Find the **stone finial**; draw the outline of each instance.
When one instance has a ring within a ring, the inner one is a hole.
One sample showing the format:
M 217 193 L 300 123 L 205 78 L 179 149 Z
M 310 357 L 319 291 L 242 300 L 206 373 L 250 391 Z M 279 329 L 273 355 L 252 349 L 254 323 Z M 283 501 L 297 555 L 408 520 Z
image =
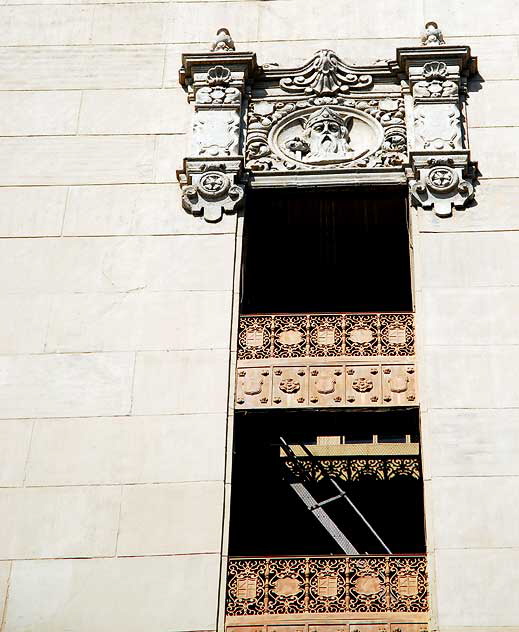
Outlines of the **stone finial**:
M 228 29 L 224 28 L 218 29 L 216 37 L 212 45 L 211 50 L 213 52 L 224 52 L 235 51 L 235 45 L 233 40 Z
M 432 21 L 426 23 L 425 28 L 422 34 L 421 39 L 423 46 L 434 46 L 445 45 L 445 41 L 443 35 L 436 22 Z

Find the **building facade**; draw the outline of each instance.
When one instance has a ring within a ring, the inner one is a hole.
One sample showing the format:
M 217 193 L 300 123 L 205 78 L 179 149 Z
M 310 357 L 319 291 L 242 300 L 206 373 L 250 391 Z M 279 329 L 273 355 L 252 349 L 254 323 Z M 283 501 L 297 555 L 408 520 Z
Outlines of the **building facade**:
M 517 215 L 519 115 L 513 102 L 519 78 L 519 20 L 511 2 L 428 2 L 320 3 L 313 0 L 37 3 L 10 0 L 1 7 L 0 198 L 2 328 L 0 336 L 1 537 L 0 574 L 1 632 L 281 632 L 519 632 L 515 587 L 519 584 L 518 377 L 514 315 L 519 303 L 517 250 L 519 230 Z

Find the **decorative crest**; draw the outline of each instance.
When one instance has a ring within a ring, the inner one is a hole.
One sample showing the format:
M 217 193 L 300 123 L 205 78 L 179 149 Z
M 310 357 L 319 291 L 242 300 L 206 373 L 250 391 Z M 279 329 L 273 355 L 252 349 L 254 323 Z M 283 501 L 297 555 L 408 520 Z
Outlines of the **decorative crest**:
M 346 93 L 352 88 L 358 88 L 369 87 L 373 81 L 372 75 L 359 74 L 353 69 L 344 64 L 333 51 L 324 49 L 317 52 L 313 58 L 304 66 L 294 71 L 293 76 L 281 79 L 280 84 L 281 88 L 288 92 L 321 95 L 333 95 L 339 92 Z
M 443 35 L 436 22 L 432 21 L 426 23 L 425 28 L 422 34 L 421 40 L 423 46 L 434 46 L 445 45 L 445 41 Z
M 213 52 L 224 52 L 235 51 L 235 45 L 233 40 L 228 29 L 226 28 L 219 28 L 215 39 L 212 45 L 211 50 Z

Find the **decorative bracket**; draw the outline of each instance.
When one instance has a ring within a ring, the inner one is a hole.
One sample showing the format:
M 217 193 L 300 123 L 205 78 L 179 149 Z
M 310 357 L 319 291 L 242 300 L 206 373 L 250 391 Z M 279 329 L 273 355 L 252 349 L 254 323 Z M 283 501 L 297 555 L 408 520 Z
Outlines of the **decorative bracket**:
M 189 176 L 181 177 L 182 191 L 182 206 L 188 212 L 196 216 L 203 216 L 207 222 L 216 222 L 221 220 L 223 213 L 232 213 L 238 210 L 243 202 L 244 191 L 242 185 L 234 183 L 241 171 L 241 164 L 240 159 L 219 160 L 218 162 L 209 163 L 195 159 L 185 159 L 183 174 L 189 174 L 190 184 L 186 183 Z
M 466 204 L 473 199 L 474 193 L 473 185 L 469 179 L 463 179 L 461 167 L 456 168 L 453 158 L 441 159 L 431 158 L 429 162 L 429 169 L 419 169 L 419 180 L 411 184 L 411 199 L 414 204 L 428 210 L 433 210 L 438 217 L 451 217 L 453 207 L 460 210 L 465 208 Z

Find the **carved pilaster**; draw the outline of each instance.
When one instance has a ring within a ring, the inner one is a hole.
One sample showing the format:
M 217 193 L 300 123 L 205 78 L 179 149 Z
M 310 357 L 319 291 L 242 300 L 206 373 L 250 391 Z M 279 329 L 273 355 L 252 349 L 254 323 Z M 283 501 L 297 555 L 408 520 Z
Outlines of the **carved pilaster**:
M 219 29 L 212 52 L 183 54 L 179 79 L 181 84 L 187 90 L 188 100 L 194 104 L 194 112 L 189 155 L 184 161 L 184 169 L 176 173 L 182 188 L 182 205 L 185 210 L 195 215 L 203 216 L 206 221 L 219 221 L 224 213 L 234 213 L 243 201 L 243 188 L 242 123 L 244 119 L 242 107 L 246 85 L 257 70 L 255 54 L 235 52 L 232 39 L 227 29 Z
M 425 209 L 433 210 L 440 217 L 450 217 L 453 208 L 463 209 L 473 197 L 474 163 L 471 162 L 465 126 L 465 97 L 468 78 L 476 72 L 476 60 L 470 56 L 470 48 L 465 46 L 447 46 L 436 23 L 428 23 L 422 37 L 422 45 L 414 48 L 401 48 L 397 50 L 397 62 L 405 77 L 404 83 L 412 96 L 413 106 L 410 151 L 410 186 L 412 203 Z

